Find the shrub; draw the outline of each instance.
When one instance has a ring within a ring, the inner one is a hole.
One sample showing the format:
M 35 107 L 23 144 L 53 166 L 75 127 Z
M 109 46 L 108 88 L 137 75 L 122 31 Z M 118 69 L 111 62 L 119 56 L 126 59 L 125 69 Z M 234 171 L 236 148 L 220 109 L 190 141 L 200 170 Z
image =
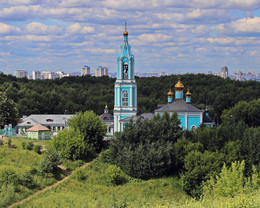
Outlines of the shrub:
M 102 151 L 100 155 L 100 157 L 101 161 L 107 163 L 111 163 L 112 162 L 110 149 L 108 149 L 103 151 Z
M 35 183 L 32 177 L 30 172 L 24 172 L 26 173 L 22 173 L 19 177 L 19 184 L 25 186 L 29 188 L 31 188 L 35 186 Z
M 7 143 L 9 148 L 13 147 L 12 146 L 12 142 L 11 138 L 8 138 L 8 139 Z
M 72 174 L 75 179 L 79 181 L 83 181 L 87 179 L 87 176 L 85 170 L 81 168 L 76 168 L 73 172 Z
M 32 150 L 34 146 L 34 144 L 31 140 L 30 142 L 27 142 L 25 146 L 25 149 Z
M 40 145 L 35 145 L 33 148 L 33 149 L 36 153 L 41 154 L 41 152 L 42 146 Z
M 15 185 L 17 185 L 18 181 L 18 175 L 17 175 L 15 170 L 14 169 L 9 167 L 5 167 L 5 169 L 4 167 L 0 173 L 0 187 L 5 184 L 6 185 L 10 184 Z
M 43 154 L 45 155 L 42 156 L 38 165 L 38 170 L 43 176 L 46 173 L 53 173 L 56 168 L 57 170 L 57 168 L 60 163 L 60 159 L 58 154 L 54 148 L 53 147 L 49 147 L 48 151 Z
M 26 149 L 26 142 L 21 142 L 22 148 L 25 149 Z
M 107 180 L 108 183 L 116 186 L 119 185 L 126 183 L 128 180 L 126 176 L 120 168 L 115 165 L 110 165 L 105 172 Z
M 7 186 L 2 186 L 0 194 L 0 207 L 8 207 L 6 206 L 16 201 L 15 189 L 14 185 L 10 184 L 5 185 Z
M 4 144 L 4 142 L 1 138 L 0 140 L 0 146 L 3 146 Z

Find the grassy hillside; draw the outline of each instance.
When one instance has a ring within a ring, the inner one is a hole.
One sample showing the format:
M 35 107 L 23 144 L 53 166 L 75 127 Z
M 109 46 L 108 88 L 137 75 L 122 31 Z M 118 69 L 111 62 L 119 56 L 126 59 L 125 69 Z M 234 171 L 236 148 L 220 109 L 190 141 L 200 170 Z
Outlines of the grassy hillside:
M 56 187 L 38 195 L 30 200 L 17 207 L 64 207 L 96 207 L 100 208 L 102 207 L 106 208 L 113 207 L 145 207 L 174 206 L 190 198 L 181 189 L 181 187 L 177 179 L 173 177 L 147 180 L 148 181 L 139 180 L 126 177 L 128 178 L 128 182 L 123 185 L 113 186 L 108 181 L 106 171 L 109 165 L 96 160 L 91 165 L 84 169 L 86 176 L 86 180 L 80 181 L 73 177 Z
M 48 142 L 44 141 L 33 141 L 29 139 L 16 139 L 12 138 L 11 141 L 11 146 L 5 138 L 4 140 L 4 144 L 0 146 L 0 199 L 0 207 L 5 207 L 13 202 L 18 201 L 30 195 L 36 191 L 42 189 L 47 186 L 57 181 L 64 177 L 64 173 L 60 170 L 58 170 L 53 174 L 49 174 L 48 177 L 42 176 L 37 173 L 37 166 L 40 160 L 41 155 L 32 150 L 24 149 L 22 147 L 22 142 L 26 143 L 31 142 L 44 146 Z M 7 181 L 7 172 L 9 174 L 9 178 Z

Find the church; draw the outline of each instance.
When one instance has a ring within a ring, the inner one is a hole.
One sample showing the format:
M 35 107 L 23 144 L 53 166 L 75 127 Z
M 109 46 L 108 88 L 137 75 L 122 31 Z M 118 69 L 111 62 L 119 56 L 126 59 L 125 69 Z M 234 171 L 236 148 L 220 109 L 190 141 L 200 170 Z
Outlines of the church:
M 169 112 L 170 116 L 173 112 L 177 112 L 179 118 L 181 122 L 181 127 L 185 130 L 193 130 L 197 128 L 202 122 L 207 126 L 213 127 L 214 123 L 213 120 L 209 117 L 207 108 L 204 112 L 191 104 L 191 94 L 189 90 L 186 93 L 186 100 L 184 100 L 184 86 L 181 82 L 180 77 L 175 86 L 175 95 L 173 100 L 173 93 L 170 88 L 168 95 L 168 103 L 164 105 L 158 105 L 158 108 L 152 113 L 145 113 L 138 115 L 137 112 L 137 85 L 135 79 L 134 56 L 131 51 L 131 47 L 128 43 L 128 33 L 125 27 L 125 31 L 123 32 L 124 40 L 123 44 L 121 46 L 121 51 L 117 58 L 117 78 L 114 87 L 114 117 L 110 113 L 108 116 L 108 107 L 106 106 L 104 114 L 101 115 L 101 119 L 105 122 L 108 117 L 110 122 L 108 128 L 108 135 L 111 135 L 111 132 L 120 132 L 124 130 L 125 124 L 131 120 L 135 121 L 140 118 L 141 119 L 150 119 L 156 114 L 162 115 L 165 111 Z

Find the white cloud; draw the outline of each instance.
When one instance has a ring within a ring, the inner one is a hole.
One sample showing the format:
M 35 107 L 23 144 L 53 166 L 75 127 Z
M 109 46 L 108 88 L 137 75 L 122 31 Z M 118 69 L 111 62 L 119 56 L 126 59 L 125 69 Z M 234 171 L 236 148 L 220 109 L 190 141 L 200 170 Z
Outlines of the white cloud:
M 87 26 L 83 27 L 80 27 L 82 26 L 78 23 L 75 23 L 67 27 L 66 31 L 68 32 L 66 33 L 79 33 L 83 34 L 96 32 L 94 31 L 96 30 L 92 27 Z
M 30 33 L 31 34 L 56 34 L 62 32 L 62 28 L 60 28 L 54 25 L 50 26 L 37 22 L 32 22 L 32 23 L 25 25 L 25 28 L 26 32 Z
M 20 28 L 11 26 L 6 24 L 0 23 L 0 34 L 7 34 L 13 32 L 19 32 L 20 30 Z

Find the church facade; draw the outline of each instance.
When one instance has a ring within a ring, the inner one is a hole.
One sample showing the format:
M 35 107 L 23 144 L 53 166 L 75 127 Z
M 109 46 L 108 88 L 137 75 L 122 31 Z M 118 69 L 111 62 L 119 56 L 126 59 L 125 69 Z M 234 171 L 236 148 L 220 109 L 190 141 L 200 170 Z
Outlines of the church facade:
M 116 81 L 114 85 L 114 116 L 110 116 L 109 130 L 108 135 L 111 135 L 111 129 L 113 133 L 120 132 L 124 130 L 125 124 L 131 120 L 135 121 L 140 118 L 141 119 L 151 119 L 156 114 L 162 115 L 166 110 L 170 115 L 174 112 L 177 112 L 179 118 L 181 123 L 181 127 L 185 130 L 193 130 L 197 128 L 202 122 L 207 126 L 213 126 L 214 124 L 213 120 L 209 117 L 207 109 L 204 111 L 196 107 L 191 104 L 191 94 L 189 89 L 186 94 L 186 101 L 184 98 L 184 92 L 183 94 L 184 87 L 180 79 L 175 86 L 175 94 L 170 90 L 168 94 L 168 103 L 164 105 L 160 105 L 153 113 L 144 113 L 137 116 L 137 85 L 135 80 L 134 61 L 134 56 L 131 51 L 131 47 L 128 43 L 128 33 L 125 27 L 125 30 L 123 34 L 124 38 L 124 42 L 121 46 L 121 51 L 117 58 L 117 77 Z M 108 112 L 103 113 L 100 118 L 105 122 L 107 122 L 103 118 L 107 117 Z
M 117 77 L 114 90 L 115 90 L 114 111 L 114 132 L 118 132 L 123 131 L 125 123 L 120 123 L 120 120 L 130 117 L 137 116 L 137 86 L 134 75 L 134 56 L 131 52 L 131 47 L 128 43 L 128 33 L 125 27 L 125 30 L 123 34 L 124 38 L 124 42 L 121 46 L 121 51 L 117 58 Z

